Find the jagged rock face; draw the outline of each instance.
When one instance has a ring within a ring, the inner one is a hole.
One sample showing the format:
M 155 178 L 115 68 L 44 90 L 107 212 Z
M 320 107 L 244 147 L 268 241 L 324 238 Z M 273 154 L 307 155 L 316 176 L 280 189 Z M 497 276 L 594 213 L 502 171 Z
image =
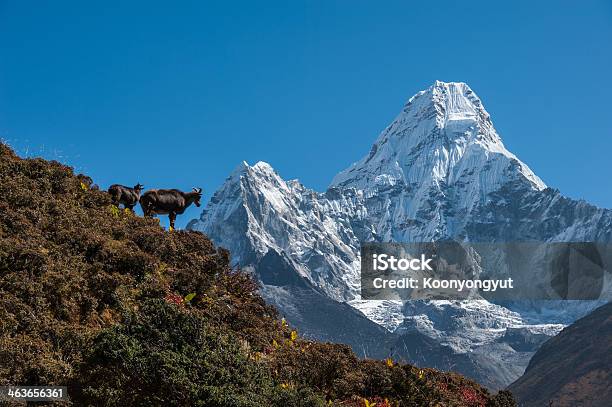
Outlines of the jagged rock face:
M 492 387 L 503 387 L 519 377 L 542 336 L 555 335 L 567 321 L 554 305 L 544 313 L 532 304 L 513 304 L 510 308 L 485 302 L 478 305 L 455 302 L 430 302 L 410 303 L 362 301 L 359 296 L 360 243 L 365 242 L 418 242 L 452 238 L 460 240 L 491 242 L 520 241 L 610 241 L 612 237 L 612 213 L 580 201 L 569 200 L 548 187 L 523 163 L 505 148 L 479 98 L 466 84 L 438 82 L 410 99 L 396 118 L 379 136 L 368 155 L 337 175 L 326 192 L 320 193 L 306 188 L 296 180 L 284 181 L 267 163 L 241 164 L 214 195 L 199 219 L 193 220 L 187 227 L 205 232 L 216 244 L 230 249 L 235 263 L 253 269 L 263 283 L 265 296 L 313 336 L 346 342 L 349 335 L 323 335 L 311 318 L 307 324 L 299 315 L 312 311 L 320 321 L 320 327 L 333 325 L 333 319 L 357 310 L 398 337 L 409 336 L 415 342 L 415 335 L 444 347 L 444 358 L 419 358 L 412 352 L 399 352 L 398 348 L 411 348 L 405 345 L 388 348 L 415 362 L 459 370 Z M 351 304 L 341 312 L 322 312 L 303 304 L 298 311 L 290 301 L 275 301 L 274 293 L 287 298 L 293 287 L 313 291 L 329 300 Z M 271 258 L 282 259 L 283 273 L 270 271 Z M 594 304 L 578 305 L 576 318 L 592 308 Z M 364 354 L 357 341 L 348 341 L 358 353 Z M 457 356 L 456 362 L 440 363 L 449 358 L 448 351 Z M 522 337 L 534 346 L 519 345 Z M 481 368 L 484 358 L 488 361 L 488 369 Z M 506 337 L 508 328 L 516 330 Z
M 343 189 L 351 187 L 364 192 L 371 202 L 368 206 L 376 233 L 383 241 L 429 241 L 451 236 L 455 237 L 465 229 L 466 216 L 487 202 L 490 194 L 510 182 L 528 190 L 540 191 L 545 188 L 544 183 L 504 147 L 478 97 L 463 83 L 437 83 L 433 87 L 416 95 L 408 101 L 401 113 L 381 134 L 372 147 L 370 154 L 335 177 L 330 186 Z
M 296 181 L 283 181 L 268 164 L 260 162 L 251 167 L 244 163 L 238 167 L 220 190 L 216 192 L 199 220 L 190 222 L 189 228 L 205 231 L 218 244 L 230 250 L 235 263 L 245 266 L 258 262 L 270 251 L 282 254 L 298 275 L 305 278 L 331 298 L 340 301 L 346 301 L 359 297 L 359 240 L 356 236 L 350 220 L 361 215 L 366 209 L 356 191 L 353 197 L 349 192 L 329 199 L 328 194 L 321 194 L 307 189 Z

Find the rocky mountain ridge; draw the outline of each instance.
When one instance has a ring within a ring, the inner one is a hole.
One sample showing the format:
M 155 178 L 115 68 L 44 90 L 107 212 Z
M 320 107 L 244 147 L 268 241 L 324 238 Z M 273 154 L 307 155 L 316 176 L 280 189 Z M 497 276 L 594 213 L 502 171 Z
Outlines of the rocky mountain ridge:
M 337 175 L 326 192 L 317 192 L 307 188 L 296 180 L 284 181 L 268 163 L 241 164 L 214 195 L 199 219 L 191 221 L 188 228 L 205 232 L 217 244 L 231 250 L 235 264 L 251 269 L 261 280 L 264 296 L 299 326 L 304 319 L 312 320 L 303 326 L 306 334 L 349 343 L 361 356 L 394 353 L 409 360 L 442 368 L 459 370 L 494 388 L 505 387 L 521 374 L 540 342 L 515 348 L 516 336 L 541 338 L 554 335 L 568 322 L 564 311 L 556 305 L 526 303 L 498 305 L 486 301 L 470 303 L 452 301 L 407 303 L 362 301 L 359 294 L 360 243 L 365 242 L 424 242 L 450 239 L 475 242 L 541 241 L 609 241 L 612 236 L 612 212 L 581 201 L 571 200 L 545 185 L 527 166 L 505 148 L 479 98 L 466 84 L 438 82 L 411 98 L 396 118 L 377 138 L 369 154 Z M 401 347 L 395 342 L 407 334 L 413 342 L 425 341 L 431 349 L 441 346 L 443 357 L 419 358 L 404 340 Z M 376 352 L 364 343 L 359 332 L 370 329 L 370 322 L 385 328 L 389 332 L 372 341 L 381 345 Z M 333 335 L 321 327 L 331 327 L 354 311 L 368 318 Z M 310 304 L 295 302 L 297 291 L 313 293 L 309 301 L 329 303 L 329 309 L 323 312 Z M 593 309 L 595 302 L 573 306 L 576 318 Z M 481 368 L 484 357 L 488 366 L 497 366 L 492 372 Z M 533 276 L 536 283 L 548 276 Z M 345 303 L 352 306 L 352 310 L 343 308 Z

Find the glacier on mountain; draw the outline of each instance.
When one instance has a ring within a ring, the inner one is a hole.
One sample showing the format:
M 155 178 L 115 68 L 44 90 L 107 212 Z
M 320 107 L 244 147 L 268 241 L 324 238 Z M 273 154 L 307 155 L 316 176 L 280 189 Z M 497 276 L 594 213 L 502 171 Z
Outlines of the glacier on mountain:
M 422 301 L 403 304 L 396 301 L 365 301 L 360 299 L 360 246 L 362 242 L 423 242 L 451 239 L 474 242 L 553 241 L 610 241 L 612 234 L 612 212 L 581 201 L 571 200 L 545 185 L 527 166 L 505 148 L 478 96 L 464 83 L 437 82 L 410 98 L 396 118 L 378 137 L 367 155 L 335 176 L 326 192 L 309 190 L 296 180 L 284 181 L 268 163 L 259 162 L 252 166 L 242 162 L 213 196 L 199 219 L 191 221 L 188 228 L 205 232 L 217 244 L 230 250 L 234 263 L 253 272 L 261 282 L 263 295 L 306 335 L 348 343 L 363 356 L 383 357 L 393 355 L 419 364 L 458 370 L 493 388 L 501 388 L 515 380 L 525 368 L 530 356 L 541 342 L 558 332 L 567 323 L 595 307 L 594 302 L 545 306 L 540 304 L 493 304 L 487 301 Z M 429 356 L 419 353 L 421 348 L 430 349 Z

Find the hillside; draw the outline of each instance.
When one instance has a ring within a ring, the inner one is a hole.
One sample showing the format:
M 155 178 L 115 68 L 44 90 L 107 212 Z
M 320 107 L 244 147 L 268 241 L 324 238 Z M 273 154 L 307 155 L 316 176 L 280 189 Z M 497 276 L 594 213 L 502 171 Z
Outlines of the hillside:
M 510 386 L 511 391 L 516 394 L 521 406 L 544 406 L 551 402 L 553 406 L 575 406 L 580 405 L 596 407 L 609 406 L 612 398 L 612 334 L 612 303 L 608 303 L 566 328 L 558 335 L 549 340 L 536 352 L 523 376 Z
M 198 232 L 165 232 L 156 220 L 139 217 L 113 207 L 107 194 L 98 190 L 87 176 L 75 176 L 69 167 L 40 159 L 20 159 L 6 146 L 0 143 L 0 385 L 68 385 L 72 405 L 114 405 L 315 406 L 329 405 L 362 406 L 368 401 L 383 405 L 510 406 L 515 405 L 506 391 L 494 397 L 477 384 L 458 375 L 386 361 L 360 360 L 347 346 L 313 342 L 300 338 L 257 293 L 257 286 L 247 274 L 229 267 L 229 252 L 214 247 L 209 238 Z

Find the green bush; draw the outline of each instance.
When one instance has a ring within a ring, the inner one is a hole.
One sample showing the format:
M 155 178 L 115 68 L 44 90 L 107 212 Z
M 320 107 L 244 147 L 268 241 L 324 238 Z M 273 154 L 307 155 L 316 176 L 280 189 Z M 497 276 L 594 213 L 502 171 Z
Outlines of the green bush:
M 81 367 L 80 379 L 74 386 L 85 385 L 77 397 L 85 403 L 93 405 L 129 405 L 252 406 L 271 405 L 274 400 L 298 400 L 296 393 L 276 385 L 265 365 L 252 363 L 235 338 L 215 331 L 202 316 L 195 312 L 186 312 L 179 306 L 157 299 L 143 301 L 138 312 L 127 312 L 123 319 L 124 323 L 101 331 L 97 336 Z

